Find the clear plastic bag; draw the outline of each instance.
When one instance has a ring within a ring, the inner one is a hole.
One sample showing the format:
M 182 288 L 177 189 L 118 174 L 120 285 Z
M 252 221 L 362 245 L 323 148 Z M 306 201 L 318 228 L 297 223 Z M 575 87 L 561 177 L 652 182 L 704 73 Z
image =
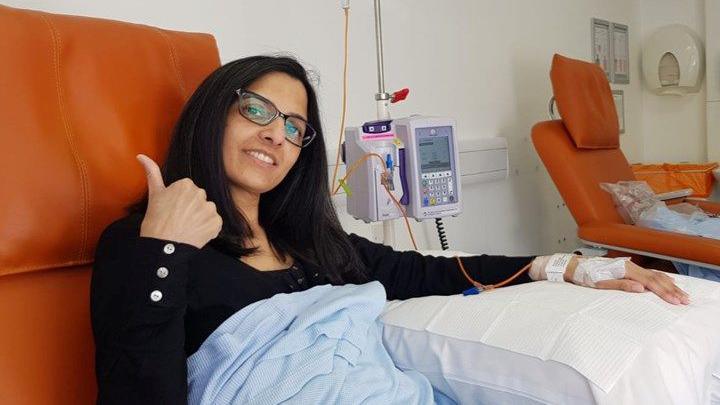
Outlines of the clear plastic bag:
M 621 181 L 617 183 L 600 183 L 600 187 L 611 194 L 616 207 L 626 223 L 631 224 L 637 223 L 644 212 L 657 205 L 666 206 L 663 202 L 658 199 L 653 191 L 645 181 Z

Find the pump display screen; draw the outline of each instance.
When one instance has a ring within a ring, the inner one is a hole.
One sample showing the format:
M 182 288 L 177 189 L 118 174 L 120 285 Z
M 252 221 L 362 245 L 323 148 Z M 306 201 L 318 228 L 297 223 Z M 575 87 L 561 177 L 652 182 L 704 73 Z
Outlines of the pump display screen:
M 440 136 L 424 137 L 419 140 L 419 160 L 422 173 L 445 171 L 451 170 L 451 160 L 450 155 L 449 136 Z M 418 132 L 431 129 L 437 131 L 445 128 L 444 126 L 439 128 L 428 128 L 418 129 Z M 446 128 L 450 130 L 451 126 Z

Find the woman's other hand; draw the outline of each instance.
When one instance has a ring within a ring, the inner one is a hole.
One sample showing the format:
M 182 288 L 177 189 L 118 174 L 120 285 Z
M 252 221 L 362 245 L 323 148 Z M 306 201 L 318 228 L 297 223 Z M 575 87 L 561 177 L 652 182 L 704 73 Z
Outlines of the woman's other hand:
M 222 227 L 222 219 L 218 213 L 215 204 L 207 199 L 205 191 L 197 186 L 188 177 L 179 180 L 166 187 L 159 167 L 153 160 L 142 154 L 136 157 L 143 166 L 147 175 L 148 193 L 148 206 L 140 230 L 140 236 L 174 241 L 188 244 L 201 248 L 218 235 Z
M 625 264 L 626 275 L 624 279 L 600 281 L 596 283 L 596 288 L 603 289 L 612 289 L 630 292 L 643 292 L 647 290 L 651 291 L 669 303 L 678 305 L 682 304 L 686 305 L 690 302 L 688 294 L 675 285 L 674 280 L 667 274 L 660 271 L 644 268 L 628 260 Z

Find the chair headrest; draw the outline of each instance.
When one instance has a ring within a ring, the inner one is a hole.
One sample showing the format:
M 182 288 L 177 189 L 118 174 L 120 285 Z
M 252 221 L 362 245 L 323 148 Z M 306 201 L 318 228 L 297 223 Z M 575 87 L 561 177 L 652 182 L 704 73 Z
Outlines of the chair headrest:
M 173 126 L 185 101 L 204 78 L 220 64 L 215 38 L 207 34 L 178 32 L 123 22 L 18 9 L 0 5 L 0 147 L 0 159 L 7 170 L 0 171 L 3 192 L 0 203 L 0 275 L 91 263 L 99 235 L 108 224 L 124 214 L 124 207 L 141 196 L 146 187 L 143 171 L 133 156 L 143 152 L 163 163 Z
M 612 149 L 619 148 L 619 123 L 611 90 L 607 79 L 603 71 L 598 65 L 554 54 L 550 75 L 555 99 L 563 122 L 577 148 L 584 149 Z

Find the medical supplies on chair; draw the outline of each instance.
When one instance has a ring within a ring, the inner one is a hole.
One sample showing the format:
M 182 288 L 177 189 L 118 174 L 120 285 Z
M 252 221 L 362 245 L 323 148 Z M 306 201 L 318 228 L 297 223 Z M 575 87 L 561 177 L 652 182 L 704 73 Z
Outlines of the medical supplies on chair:
M 656 204 L 662 204 L 653 191 L 645 182 L 639 181 L 623 181 L 616 183 L 601 183 L 600 187 L 611 194 L 618 212 L 626 223 L 633 224 L 637 223 L 643 213 Z
M 647 184 L 642 181 L 627 181 L 615 183 L 601 183 L 600 187 L 610 193 L 620 214 L 627 222 L 643 227 L 716 239 L 720 239 L 720 218 L 711 216 L 691 204 L 683 203 L 669 206 L 658 199 Z M 677 262 L 673 262 L 679 273 L 702 278 L 720 282 L 720 272 L 699 266 Z

